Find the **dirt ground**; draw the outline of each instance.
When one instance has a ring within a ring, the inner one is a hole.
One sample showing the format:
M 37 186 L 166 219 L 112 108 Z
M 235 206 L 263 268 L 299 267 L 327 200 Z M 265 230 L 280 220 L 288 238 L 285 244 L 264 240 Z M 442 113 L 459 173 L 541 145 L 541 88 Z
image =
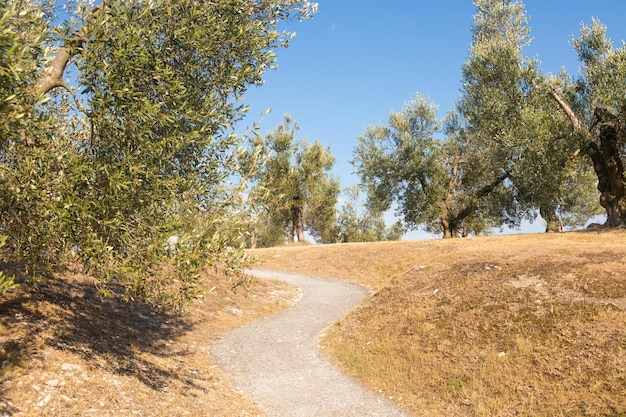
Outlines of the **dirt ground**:
M 249 251 L 263 262 L 255 267 L 345 279 L 367 287 L 376 293 L 332 329 L 323 341 L 325 352 L 347 372 L 418 416 L 505 416 L 626 416 L 626 273 L 626 231 L 489 237 L 446 241 L 438 240 L 319 246 L 296 246 Z M 250 290 L 232 294 L 228 279 L 209 275 L 206 279 L 206 288 L 216 288 L 184 316 L 166 316 L 140 303 L 127 304 L 115 299 L 100 300 L 90 279 L 75 272 L 47 282 L 36 292 L 19 291 L 0 300 L 0 417 L 63 416 L 263 416 L 262 412 L 240 394 L 218 370 L 207 348 L 223 333 L 252 320 L 270 315 L 288 306 L 297 292 L 281 283 L 256 280 Z
M 626 231 L 484 237 L 467 239 L 277 248 L 251 252 L 264 261 L 259 267 L 338 277 L 368 286 L 377 292 L 329 330 L 325 352 L 347 372 L 416 415 L 429 416 L 626 416 Z
M 254 280 L 249 291 L 232 292 L 227 277 L 206 276 L 206 288 L 215 288 L 183 316 L 167 316 L 142 303 L 125 303 L 116 299 L 99 299 L 88 277 L 74 272 L 57 279 L 48 281 L 33 293 L 18 291 L 0 302 L 0 417 L 71 416 L 263 416 L 262 412 L 235 390 L 229 382 L 216 368 L 207 350 L 217 336 L 246 322 L 273 314 L 286 306 L 295 295 L 294 289 L 276 282 Z

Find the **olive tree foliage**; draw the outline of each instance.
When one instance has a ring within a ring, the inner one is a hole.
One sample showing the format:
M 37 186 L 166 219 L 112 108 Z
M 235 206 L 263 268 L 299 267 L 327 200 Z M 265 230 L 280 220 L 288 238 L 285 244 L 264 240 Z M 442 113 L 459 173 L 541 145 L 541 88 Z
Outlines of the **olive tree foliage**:
M 404 228 L 402 223 L 398 221 L 389 227 L 387 227 L 384 217 L 384 213 L 376 211 L 366 206 L 361 203 L 361 192 L 364 186 L 357 184 L 345 188 L 342 193 L 346 196 L 346 200 L 340 205 L 336 223 L 336 240 L 341 243 L 386 241 L 399 240 L 403 237 Z
M 576 149 L 571 156 L 583 155 L 593 168 L 596 176 L 597 189 L 600 193 L 599 202 L 606 214 L 606 227 L 622 227 L 626 225 L 626 178 L 624 171 L 626 144 L 626 45 L 622 42 L 621 48 L 615 48 L 612 41 L 607 38 L 607 28 L 599 21 L 594 19 L 590 25 L 582 24 L 579 37 L 571 41 L 582 65 L 582 76 L 572 83 L 547 82 L 543 85 L 545 93 L 553 99 L 569 122 L 568 130 L 575 139 Z
M 54 5 L 3 0 L 4 10 L 13 10 L 9 50 L 23 51 L 21 66 L 12 73 L 14 85 L 8 86 L 3 103 L 20 100 L 10 108 L 1 108 L 12 126 L 2 128 L 1 149 L 2 230 L 7 236 L 6 258 L 25 264 L 29 276 L 43 276 L 70 252 L 95 276 L 102 295 L 122 290 L 128 298 L 138 297 L 164 307 L 181 308 L 198 294 L 199 273 L 208 263 L 227 272 L 239 272 L 244 262 L 243 251 L 224 250 L 228 246 L 238 246 L 241 237 L 232 223 L 239 221 L 234 209 L 241 186 L 229 183 L 230 178 L 250 176 L 240 166 L 241 138 L 228 133 L 247 110 L 241 101 L 248 86 L 261 83 L 264 72 L 275 65 L 274 49 L 287 46 L 291 34 L 277 30 L 279 21 L 309 18 L 316 6 L 306 1 L 275 1 L 221 0 L 201 3 L 178 0 L 123 1 L 105 0 L 97 5 L 82 2 L 67 4 L 70 17 L 60 27 L 52 27 Z M 31 25 L 38 30 L 23 31 L 22 25 Z
M 420 99 L 406 105 L 401 113 L 392 113 L 388 127 L 376 126 L 367 129 L 355 152 L 358 170 L 368 187 L 371 201 L 382 201 L 386 207 L 393 198 L 397 198 L 400 211 L 409 227 L 425 226 L 428 231 L 441 230 L 444 237 L 481 233 L 503 225 L 517 228 L 523 219 L 533 220 L 538 211 L 547 223 L 546 231 L 561 231 L 563 225 L 578 226 L 597 213 L 598 207 L 594 200 L 594 180 L 592 171 L 575 158 L 580 151 L 579 132 L 571 128 L 573 110 L 563 112 L 565 98 L 557 93 L 560 86 L 572 97 L 576 97 L 566 75 L 548 76 L 542 75 L 537 61 L 525 57 L 524 50 L 530 43 L 529 21 L 521 1 L 507 0 L 475 0 L 476 10 L 472 27 L 472 42 L 463 71 L 461 95 L 454 111 L 450 112 L 444 126 L 446 140 L 434 140 L 434 134 L 438 129 L 434 111 Z
M 338 179 L 329 174 L 336 161 L 329 147 L 325 147 L 317 141 L 309 143 L 305 140 L 297 140 L 296 135 L 300 127 L 286 114 L 283 121 L 264 137 L 257 136 L 254 145 L 266 159 L 257 171 L 255 195 L 262 195 L 262 204 L 264 208 L 256 219 L 255 232 L 258 244 L 265 247 L 305 240 L 304 231 L 308 230 L 315 240 L 321 243 L 326 243 L 334 240 L 333 227 L 336 216 L 335 206 L 340 188 Z
M 520 159 L 515 161 L 513 179 L 521 199 L 537 210 L 546 223 L 546 232 L 560 232 L 564 227 L 575 228 L 583 225 L 593 216 L 601 213 L 595 185 L 596 179 L 592 169 L 585 161 L 577 157 L 579 142 L 569 125 L 567 118 L 555 102 L 545 92 L 543 85 L 548 82 L 558 82 L 554 76 L 536 78 L 537 85 L 527 97 L 527 104 L 522 111 L 524 143 Z M 559 76 L 565 81 L 565 75 Z
M 41 259 L 54 260 L 55 255 L 42 250 L 42 242 L 49 240 L 59 243 L 59 234 L 64 232 L 49 211 L 59 205 L 52 191 L 63 180 L 46 168 L 51 164 L 57 164 L 56 157 L 50 154 L 65 138 L 55 138 L 47 142 L 45 147 L 30 149 L 24 154 L 22 145 L 36 137 L 50 137 L 49 125 L 54 116 L 43 111 L 44 101 L 32 94 L 32 87 L 37 81 L 42 63 L 46 61 L 47 53 L 46 46 L 50 41 L 48 18 L 52 7 L 48 4 L 26 1 L 21 2 L 2 0 L 0 5 L 0 190 L 2 247 L 2 255 L 10 260 L 14 254 L 19 258 L 28 258 L 27 269 L 33 270 L 33 265 Z M 12 278 L 2 277 L 0 281 L 0 292 L 15 286 Z
M 398 196 L 398 207 L 407 225 L 411 228 L 422 226 L 431 233 L 441 232 L 445 238 L 488 232 L 492 227 L 503 225 L 516 226 L 530 213 L 530 208 L 521 201 L 513 180 L 515 162 L 520 160 L 520 132 L 525 126 L 519 114 L 530 86 L 527 74 L 533 71 L 532 62 L 522 62 L 521 50 L 527 43 L 528 33 L 522 8 L 518 3 L 484 0 L 475 2 L 477 9 L 472 28 L 473 39 L 468 59 L 463 68 L 463 86 L 461 96 L 454 111 L 450 111 L 445 122 L 436 120 L 436 108 L 421 96 L 406 104 L 402 112 L 390 114 L 389 127 L 376 126 L 367 130 L 355 151 L 358 171 L 369 188 L 372 201 L 379 200 L 389 204 L 390 196 Z M 435 139 L 443 124 L 446 139 Z
M 508 184 L 513 192 L 517 207 L 514 224 L 525 218 L 532 219 L 537 209 L 547 224 L 547 231 L 562 231 L 562 223 L 572 226 L 583 223 L 598 210 L 591 200 L 593 183 L 589 172 L 580 164 L 573 163 L 571 156 L 576 147 L 571 133 L 565 128 L 567 121 L 563 114 L 541 88 L 545 81 L 537 62 L 526 57 L 523 50 L 530 44 L 530 30 L 529 21 L 521 1 L 477 0 L 475 4 L 477 9 L 472 28 L 473 39 L 468 60 L 463 69 L 463 88 L 458 111 L 466 120 L 475 139 L 485 150 L 484 156 L 488 159 L 488 165 L 496 169 L 493 178 L 506 172 Z M 575 176 L 580 181 L 571 181 Z
M 426 97 L 417 95 L 414 99 L 406 103 L 401 112 L 391 112 L 389 119 L 389 126 L 379 125 L 369 125 L 358 139 L 358 143 L 353 152 L 354 158 L 352 163 L 367 193 L 367 207 L 376 212 L 385 212 L 391 208 L 393 201 L 397 202 L 398 214 L 410 230 L 423 225 L 430 231 L 437 228 L 437 220 L 440 216 L 438 205 L 442 186 L 445 179 L 445 167 L 440 164 L 443 151 L 441 144 L 434 136 L 442 124 L 436 117 L 437 107 Z
M 489 208 L 499 201 L 505 201 L 506 189 L 502 186 L 507 174 L 494 178 L 488 178 L 491 171 L 483 165 L 484 157 L 458 115 L 451 113 L 445 123 L 437 118 L 437 108 L 426 96 L 417 95 L 403 106 L 401 112 L 391 112 L 388 126 L 374 125 L 367 128 L 354 150 L 354 166 L 368 192 L 368 206 L 378 212 L 385 212 L 396 202 L 399 214 L 408 229 L 422 228 L 431 233 L 441 233 L 444 238 L 450 238 L 474 232 L 482 232 L 488 228 L 487 223 L 481 225 L 477 213 L 482 212 L 486 218 L 495 215 L 500 216 L 501 212 Z M 448 138 L 442 139 L 437 137 L 444 127 Z

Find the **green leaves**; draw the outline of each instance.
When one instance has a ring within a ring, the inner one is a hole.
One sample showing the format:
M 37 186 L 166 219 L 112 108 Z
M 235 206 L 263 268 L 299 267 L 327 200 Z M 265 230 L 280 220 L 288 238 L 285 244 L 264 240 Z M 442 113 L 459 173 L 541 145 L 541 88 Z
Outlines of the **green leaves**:
M 397 222 L 388 229 L 385 223 L 384 213 L 376 211 L 372 208 L 362 207 L 362 203 L 360 195 L 361 191 L 364 187 L 358 184 L 344 188 L 344 193 L 346 200 L 340 207 L 336 224 L 336 229 L 337 240 L 342 243 L 357 242 L 385 241 L 388 240 L 401 240 L 404 230 L 403 226 L 401 222 Z
M 230 273 L 245 267 L 243 250 L 224 250 L 228 247 L 240 248 L 242 215 L 235 206 L 243 187 L 232 183 L 251 174 L 239 165 L 240 138 L 228 133 L 247 109 L 240 101 L 249 85 L 260 84 L 265 70 L 275 64 L 274 48 L 286 46 L 290 34 L 277 31 L 280 20 L 310 17 L 308 1 L 271 1 L 224 0 L 196 3 L 180 0 L 158 0 L 146 2 L 105 1 L 96 6 L 82 1 L 67 10 L 73 15 L 61 27 L 51 29 L 47 19 L 53 14 L 46 4 L 0 0 L 0 45 L 2 64 L 0 68 L 0 196 L 0 227 L 7 236 L 7 253 L 12 260 L 26 264 L 30 276 L 45 276 L 70 257 L 81 262 L 94 275 L 103 296 L 121 291 L 129 299 L 141 298 L 166 308 L 181 309 L 198 294 L 200 272 L 208 263 Z M 67 85 L 77 83 L 81 94 L 72 102 L 57 92 L 59 87 L 73 94 Z M 175 250 L 164 249 L 172 236 L 179 237 Z M 39 92 L 47 93 L 48 102 L 34 103 Z M 70 62 L 77 67 L 68 75 Z
M 442 197 L 442 186 L 446 181 L 447 174 L 442 144 L 434 135 L 441 129 L 441 121 L 437 119 L 437 107 L 425 96 L 416 95 L 414 99 L 406 102 L 401 112 L 394 112 L 390 114 L 388 127 L 378 125 L 369 127 L 359 139 L 359 143 L 354 151 L 355 159 L 353 163 L 368 192 L 368 207 L 377 212 L 385 212 L 396 201 L 407 225 L 412 228 L 434 221 L 440 214 L 436 203 Z
M 579 80 L 579 89 L 585 93 L 580 97 L 588 103 L 587 112 L 587 117 L 591 117 L 594 108 L 599 107 L 605 108 L 616 114 L 623 110 L 626 94 L 626 44 L 619 49 L 615 49 L 611 40 L 606 37 L 607 29 L 599 20 L 593 19 L 590 25 L 582 25 L 580 31 L 580 37 L 572 39 L 572 44 L 583 66 L 584 79 Z
M 19 284 L 15 283 L 15 276 L 8 277 L 0 270 L 0 297 L 9 292 L 19 287 Z M 0 251 L 5 245 L 8 236 L 0 235 Z
M 485 0 L 479 2 L 473 30 L 474 35 L 469 58 L 464 67 L 464 89 L 458 110 L 468 122 L 475 145 L 480 153 L 485 171 L 490 170 L 492 178 L 496 178 L 503 172 L 509 173 L 508 191 L 512 202 L 503 207 L 510 214 L 508 222 L 515 224 L 525 217 L 532 219 L 539 207 L 552 218 L 581 210 L 592 215 L 587 209 L 589 205 L 576 206 L 564 203 L 572 193 L 586 194 L 587 181 L 575 184 L 567 180 L 572 171 L 566 162 L 577 149 L 577 138 L 572 134 L 570 123 L 546 91 L 547 79 L 541 75 L 538 63 L 525 57 L 523 50 L 529 43 L 530 29 L 522 2 Z M 568 83 L 568 76 L 562 75 L 553 82 Z M 571 218 L 581 218 L 585 216 L 575 215 Z
M 264 138 L 259 138 L 261 153 L 267 159 L 256 176 L 257 186 L 267 192 L 264 196 L 265 213 L 258 218 L 256 233 L 260 235 L 260 244 L 266 246 L 281 244 L 286 240 L 294 240 L 294 234 L 298 231 L 300 240 L 306 227 L 317 240 L 323 242 L 333 241 L 333 225 L 336 215 L 335 206 L 339 189 L 339 180 L 328 174 L 334 165 L 335 159 L 329 147 L 325 148 L 317 141 L 311 144 L 304 140 L 296 141 L 295 136 L 299 128 L 289 115 L 285 115 L 284 121 Z

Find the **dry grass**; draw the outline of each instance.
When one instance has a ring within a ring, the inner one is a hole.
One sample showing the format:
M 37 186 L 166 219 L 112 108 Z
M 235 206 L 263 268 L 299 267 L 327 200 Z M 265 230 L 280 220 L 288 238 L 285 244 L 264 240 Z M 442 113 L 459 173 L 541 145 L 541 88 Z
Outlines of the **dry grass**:
M 67 416 L 263 416 L 262 411 L 238 393 L 214 366 L 207 349 L 219 335 L 248 321 L 275 313 L 285 307 L 295 294 L 294 290 L 281 284 L 255 280 L 250 291 L 230 292 L 228 278 L 206 275 L 207 288 L 216 287 L 202 302 L 196 304 L 184 317 L 164 315 L 141 303 L 127 304 L 116 299 L 99 299 L 89 278 L 79 274 L 68 274 L 61 279 L 50 280 L 35 293 L 18 292 L 0 301 L 0 417 Z
M 626 416 L 626 244 L 626 232 L 593 233 L 480 238 L 451 241 L 397 242 L 343 245 L 287 247 L 250 251 L 264 260 L 262 267 L 341 278 L 364 285 L 376 291 L 366 302 L 334 327 L 323 342 L 327 353 L 349 372 L 419 416 Z M 140 303 L 126 304 L 115 299 L 99 300 L 88 277 L 70 273 L 62 279 L 48 281 L 37 293 L 18 292 L 0 302 L 0 416 L 262 416 L 262 412 L 237 392 L 214 366 L 207 347 L 222 333 L 250 320 L 272 314 L 287 305 L 295 292 L 280 284 L 256 280 L 250 292 L 231 293 L 224 277 L 206 276 L 206 285 L 217 289 L 183 317 L 165 316 Z
M 626 232 L 580 232 L 555 235 L 533 235 L 477 238 L 462 240 L 295 247 L 258 250 L 250 252 L 264 260 L 262 267 L 343 278 L 379 290 L 356 310 L 330 329 L 329 336 L 323 341 L 327 353 L 347 371 L 416 415 L 429 416 L 626 416 Z

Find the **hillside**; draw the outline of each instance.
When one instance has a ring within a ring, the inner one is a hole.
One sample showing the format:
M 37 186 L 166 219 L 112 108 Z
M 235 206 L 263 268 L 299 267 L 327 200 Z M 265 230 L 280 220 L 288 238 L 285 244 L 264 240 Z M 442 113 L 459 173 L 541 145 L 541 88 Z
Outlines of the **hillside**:
M 249 251 L 262 262 L 257 267 L 346 279 L 368 287 L 373 295 L 329 331 L 322 343 L 326 353 L 347 372 L 419 416 L 580 416 L 626 416 L 626 273 L 626 231 L 492 237 L 445 241 L 439 240 L 318 246 L 293 246 Z M 99 299 L 90 278 L 74 272 L 46 281 L 39 290 L 31 293 L 20 290 L 0 302 L 0 416 L 184 416 L 259 416 L 263 413 L 240 394 L 216 367 L 207 349 L 217 337 L 241 324 L 279 311 L 290 303 L 296 291 L 275 282 L 255 280 L 250 290 L 232 294 L 226 278 L 207 274 L 206 287 L 212 290 L 183 317 L 165 315 L 140 303 L 127 304 L 118 299 Z
M 460 240 L 380 243 L 320 246 L 294 246 L 250 251 L 262 261 L 260 267 L 339 278 L 362 284 L 376 291 L 366 302 L 333 327 L 323 342 L 327 353 L 347 371 L 373 389 L 384 393 L 406 409 L 420 416 L 454 415 L 459 416 L 538 416 L 626 416 L 626 287 L 626 232 L 620 231 L 490 237 Z
M 0 417 L 23 417 L 53 416 L 64 417 L 97 417 L 149 416 L 154 417 L 193 416 L 204 417 L 263 416 L 255 405 L 240 394 L 216 367 L 208 351 L 210 345 L 223 333 L 250 321 L 273 314 L 289 305 L 296 292 L 285 284 L 255 279 L 248 291 L 231 292 L 229 279 L 207 271 L 204 283 L 208 291 L 204 299 L 194 304 L 184 316 L 168 315 L 139 302 L 126 303 L 116 298 L 100 299 L 90 278 L 79 273 L 68 273 L 45 282 L 38 290 L 31 292 L 20 290 L 0 300 Z

